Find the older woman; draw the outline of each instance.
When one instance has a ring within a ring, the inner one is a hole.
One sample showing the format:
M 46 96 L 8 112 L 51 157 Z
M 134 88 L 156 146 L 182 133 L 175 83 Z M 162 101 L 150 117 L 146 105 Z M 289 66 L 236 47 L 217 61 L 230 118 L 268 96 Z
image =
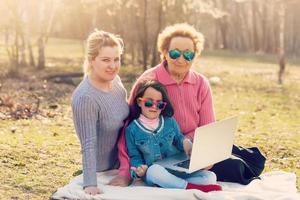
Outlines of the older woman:
M 182 132 L 186 138 L 193 139 L 195 129 L 198 127 L 215 121 L 215 117 L 213 107 L 211 89 L 208 80 L 202 75 L 192 70 L 191 68 L 195 60 L 200 54 L 203 48 L 204 40 L 202 34 L 198 32 L 191 26 L 187 24 L 175 24 L 175 25 L 167 27 L 162 31 L 158 37 L 158 50 L 161 54 L 162 62 L 158 65 L 144 72 L 139 78 L 133 87 L 129 100 L 129 104 L 133 105 L 133 97 L 135 96 L 137 84 L 143 80 L 148 79 L 153 79 L 159 81 L 166 87 L 172 104 L 174 108 L 174 116 L 179 125 Z M 127 153 L 124 137 L 122 133 L 118 144 L 119 150 L 119 157 L 121 164 L 120 173 L 129 176 L 129 159 Z
M 84 66 L 85 77 L 73 93 L 72 100 L 73 119 L 76 131 L 80 141 L 82 153 L 83 177 L 83 187 L 86 193 L 93 195 L 101 193 L 101 189 L 97 185 L 97 181 L 96 172 L 116 168 L 118 163 L 118 152 L 116 147 L 119 130 L 123 125 L 123 120 L 128 116 L 129 108 L 126 99 L 126 91 L 118 75 L 120 64 L 120 59 L 123 49 L 123 44 L 122 39 L 111 33 L 96 30 L 88 36 L 86 58 Z M 127 185 L 129 181 L 124 182 L 121 177 L 116 177 L 112 182 L 113 185 Z

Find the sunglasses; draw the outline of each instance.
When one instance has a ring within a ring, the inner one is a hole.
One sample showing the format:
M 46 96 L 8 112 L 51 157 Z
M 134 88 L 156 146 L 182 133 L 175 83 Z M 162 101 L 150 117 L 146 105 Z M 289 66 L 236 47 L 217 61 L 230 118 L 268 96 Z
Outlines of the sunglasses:
M 167 104 L 167 103 L 161 100 L 155 101 L 151 99 L 146 99 L 139 97 L 141 98 L 138 98 L 139 101 L 143 103 L 144 106 L 148 108 L 152 108 L 154 106 L 158 109 L 160 110 L 164 110 Z
M 172 59 L 176 59 L 180 57 L 182 54 L 184 58 L 184 59 L 188 61 L 192 61 L 194 59 L 195 55 L 196 54 L 192 51 L 186 50 L 188 51 L 181 51 L 177 49 L 173 49 L 168 52 L 169 53 L 169 57 Z

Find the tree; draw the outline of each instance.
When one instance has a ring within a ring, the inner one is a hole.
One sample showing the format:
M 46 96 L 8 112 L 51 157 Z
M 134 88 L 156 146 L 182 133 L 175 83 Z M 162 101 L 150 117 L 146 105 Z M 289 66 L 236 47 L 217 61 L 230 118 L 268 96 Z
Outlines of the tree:
M 59 2 L 56 0 L 46 0 L 42 1 L 39 1 L 38 6 L 37 4 L 38 14 L 40 20 L 38 24 L 39 28 L 39 34 L 37 42 L 38 46 L 38 63 L 37 68 L 40 69 L 44 69 L 45 67 L 45 47 L 47 43 L 51 29 L 53 25 L 53 20 L 57 10 L 59 6 Z
M 285 69 L 285 52 L 284 48 L 285 46 L 284 39 L 285 33 L 284 35 L 285 25 L 284 21 L 285 11 L 285 7 L 283 3 L 282 2 L 280 7 L 279 14 L 279 21 L 280 26 L 279 31 L 279 65 L 280 69 L 279 70 L 278 83 L 281 84 L 283 83 L 283 76 Z
M 19 4 L 18 0 L 14 0 L 10 1 L 6 1 L 5 4 L 6 7 L 8 12 L 6 13 L 8 19 L 5 23 L 4 29 L 6 50 L 9 60 L 9 64 L 10 66 L 8 74 L 12 76 L 16 76 L 18 72 L 18 70 L 20 63 L 20 38 L 24 38 L 22 36 L 23 32 L 22 27 L 22 6 L 25 4 Z

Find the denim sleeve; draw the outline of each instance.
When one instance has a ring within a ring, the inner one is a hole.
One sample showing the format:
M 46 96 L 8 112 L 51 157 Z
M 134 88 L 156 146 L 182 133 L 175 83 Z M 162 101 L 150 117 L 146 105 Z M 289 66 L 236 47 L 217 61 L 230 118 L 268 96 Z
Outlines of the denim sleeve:
M 173 144 L 175 145 L 178 150 L 183 151 L 184 151 L 183 147 L 183 143 L 184 137 L 180 130 L 180 129 L 175 119 L 173 117 L 172 119 L 172 123 L 174 128 L 175 134 Z
M 130 165 L 134 167 L 139 167 L 139 166 L 144 164 L 144 160 L 142 155 L 140 151 L 138 150 L 137 145 L 136 147 L 134 140 L 135 142 L 134 136 L 130 127 L 127 127 L 125 131 L 126 143 L 128 151 L 128 153 L 130 160 Z M 132 170 L 130 168 L 130 173 L 133 178 L 134 178 L 138 177 L 136 173 Z

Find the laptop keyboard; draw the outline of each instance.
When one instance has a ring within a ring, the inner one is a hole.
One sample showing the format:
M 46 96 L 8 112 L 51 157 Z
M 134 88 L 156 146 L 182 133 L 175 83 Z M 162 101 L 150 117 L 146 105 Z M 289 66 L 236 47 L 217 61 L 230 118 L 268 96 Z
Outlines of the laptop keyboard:
M 188 169 L 189 168 L 190 160 L 187 160 L 180 162 L 174 165 L 176 166 Z

